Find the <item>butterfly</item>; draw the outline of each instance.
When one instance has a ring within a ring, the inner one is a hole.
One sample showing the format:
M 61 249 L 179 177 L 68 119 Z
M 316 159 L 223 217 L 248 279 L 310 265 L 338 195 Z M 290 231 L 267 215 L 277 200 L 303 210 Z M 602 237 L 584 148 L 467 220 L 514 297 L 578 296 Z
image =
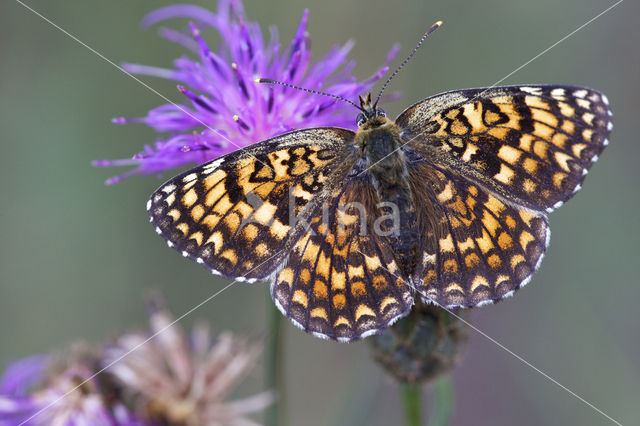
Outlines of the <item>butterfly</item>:
M 172 178 L 152 194 L 147 206 L 153 226 L 169 245 L 216 274 L 239 281 L 270 281 L 274 303 L 294 324 L 318 337 L 347 341 L 365 337 L 380 331 L 408 313 L 416 300 L 446 307 L 475 307 L 505 299 L 530 281 L 546 250 L 550 234 L 547 215 L 577 192 L 588 170 L 606 146 L 612 125 L 607 97 L 592 89 L 567 86 L 530 85 L 457 90 L 428 97 L 405 110 L 393 122 L 369 95 L 360 99 L 357 131 L 328 127 L 292 131 L 235 151 Z

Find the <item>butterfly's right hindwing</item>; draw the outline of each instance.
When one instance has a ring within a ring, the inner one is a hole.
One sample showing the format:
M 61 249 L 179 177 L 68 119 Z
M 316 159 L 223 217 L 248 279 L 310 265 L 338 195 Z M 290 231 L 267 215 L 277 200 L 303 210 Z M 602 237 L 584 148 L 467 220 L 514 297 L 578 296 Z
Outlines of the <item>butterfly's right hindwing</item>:
M 286 256 L 286 249 L 295 242 L 297 231 L 291 219 L 303 216 L 331 193 L 331 189 L 345 177 L 354 162 L 348 148 L 355 135 L 351 131 L 335 128 L 318 128 L 290 132 L 231 153 L 179 175 L 161 186 L 151 197 L 148 204 L 149 215 L 158 232 L 172 247 L 221 276 L 251 280 L 267 278 Z
M 421 211 L 419 218 L 421 225 L 421 251 L 418 265 L 412 278 L 423 301 L 447 307 L 471 307 L 497 301 L 511 295 L 528 282 L 538 267 L 547 247 L 550 235 L 547 218 L 544 214 L 515 206 L 505 202 L 480 186 L 441 167 L 434 167 L 426 163 L 415 164 L 410 171 L 410 179 L 415 189 L 416 202 L 423 206 L 429 205 L 431 209 Z

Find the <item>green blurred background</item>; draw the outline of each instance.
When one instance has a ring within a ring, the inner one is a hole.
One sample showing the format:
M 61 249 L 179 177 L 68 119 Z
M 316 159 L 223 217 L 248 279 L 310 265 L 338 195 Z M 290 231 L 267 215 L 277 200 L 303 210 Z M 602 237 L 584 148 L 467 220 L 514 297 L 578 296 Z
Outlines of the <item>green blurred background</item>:
M 128 157 L 156 138 L 154 132 L 141 125 L 117 126 L 110 123 L 112 116 L 141 116 L 164 101 L 14 1 L 4 0 L 0 16 L 0 127 L 1 131 L 0 186 L 0 366 L 25 355 L 61 348 L 78 339 L 97 341 L 126 329 L 147 326 L 140 296 L 145 287 L 162 289 L 175 313 L 183 313 L 228 283 L 168 249 L 149 225 L 144 206 L 149 194 L 161 183 L 154 177 L 136 177 L 109 188 L 102 181 L 121 170 L 91 168 L 93 159 Z M 615 115 L 611 143 L 576 197 L 550 217 L 553 234 L 547 255 L 531 284 L 509 301 L 470 313 L 476 326 L 625 425 L 638 424 L 640 391 L 639 251 L 639 172 L 640 54 L 639 3 L 627 0 L 505 80 L 502 84 L 545 83 L 585 85 L 607 93 Z M 311 9 L 309 29 L 316 58 L 335 44 L 353 38 L 357 43 L 350 57 L 359 63 L 354 74 L 363 79 L 379 66 L 392 44 L 399 41 L 407 53 L 430 24 L 441 18 L 445 23 L 391 86 L 404 94 L 400 101 L 384 106 L 391 116 L 424 97 L 446 90 L 491 85 L 613 4 L 609 1 L 417 1 L 327 0 L 321 2 L 245 0 L 249 19 L 280 28 L 282 41 L 290 40 L 305 6 Z M 370 359 L 368 343 L 341 344 L 321 341 L 285 323 L 289 421 L 293 425 L 387 425 L 401 422 L 402 412 L 396 386 Z M 473 330 L 464 360 L 453 373 L 457 409 L 451 425 L 608 425 L 608 420 Z M 26 3 L 118 64 L 126 61 L 167 67 L 183 50 L 138 27 L 144 14 L 170 1 L 63 1 L 30 0 Z M 268 285 L 238 283 L 182 321 L 187 327 L 197 318 L 209 319 L 217 330 L 229 329 L 252 337 L 267 334 Z M 171 82 L 145 78 L 151 86 L 175 101 L 183 100 Z M 248 392 L 261 389 L 259 366 L 245 387 Z M 194 3 L 216 9 L 215 0 Z

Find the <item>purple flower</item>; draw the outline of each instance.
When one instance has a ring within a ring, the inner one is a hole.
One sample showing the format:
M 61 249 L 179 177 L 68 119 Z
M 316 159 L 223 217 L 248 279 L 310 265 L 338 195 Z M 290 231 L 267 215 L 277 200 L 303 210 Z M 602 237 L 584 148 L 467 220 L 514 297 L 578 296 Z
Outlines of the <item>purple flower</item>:
M 58 360 L 51 356 L 35 355 L 18 361 L 8 367 L 0 382 L 0 426 L 31 425 L 96 425 L 151 426 L 151 423 L 142 423 L 122 404 L 105 396 L 110 394 L 104 383 L 100 383 L 97 377 L 93 377 L 99 364 L 97 358 L 85 351 L 76 352 L 66 360 Z
M 217 13 L 192 5 L 174 5 L 154 11 L 143 19 L 143 26 L 147 27 L 170 18 L 187 18 L 191 20 L 188 30 L 183 32 L 165 28 L 160 29 L 161 36 L 190 50 L 197 58 L 182 57 L 174 61 L 174 69 L 167 69 L 135 64 L 124 64 L 124 69 L 134 74 L 161 77 L 179 82 L 178 89 L 186 98 L 186 104 L 164 104 L 148 112 L 147 117 L 130 119 L 120 118 L 112 120 L 120 124 L 136 122 L 144 123 L 164 135 L 152 146 L 148 145 L 131 159 L 94 161 L 95 166 L 135 166 L 132 170 L 106 181 L 110 185 L 134 174 L 151 174 L 189 163 L 201 163 L 242 147 L 293 129 L 331 125 L 349 128 L 355 128 L 353 107 L 337 100 L 281 86 L 266 85 L 254 82 L 257 77 L 273 79 L 315 90 L 321 90 L 350 99 L 366 92 L 388 69 L 387 65 L 397 54 L 397 46 L 391 49 L 382 68 L 368 79 L 359 83 L 350 75 L 355 63 L 347 60 L 347 55 L 354 43 L 348 42 L 341 46 L 334 46 L 324 58 L 312 65 L 309 35 L 306 31 L 308 11 L 304 11 L 296 35 L 286 49 L 282 50 L 276 29 L 270 28 L 270 40 L 265 45 L 259 24 L 246 20 L 241 0 L 219 0 Z M 210 48 L 201 35 L 201 31 L 209 27 L 217 31 L 222 39 L 216 52 Z

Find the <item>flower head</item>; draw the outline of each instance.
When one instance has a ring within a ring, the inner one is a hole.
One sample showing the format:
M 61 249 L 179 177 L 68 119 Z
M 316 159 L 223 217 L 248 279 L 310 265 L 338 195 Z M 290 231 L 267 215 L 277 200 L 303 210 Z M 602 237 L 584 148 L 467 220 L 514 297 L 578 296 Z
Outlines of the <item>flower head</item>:
M 118 385 L 127 395 L 125 399 L 132 402 L 131 406 L 136 413 L 149 420 L 159 419 L 168 424 L 186 425 L 255 425 L 246 415 L 262 410 L 273 402 L 270 391 L 245 398 L 231 401 L 226 400 L 229 394 L 255 363 L 260 351 L 258 346 L 252 346 L 226 332 L 213 338 L 204 324 L 197 325 L 190 336 L 174 323 L 172 315 L 161 306 L 154 306 L 150 316 L 151 332 L 126 334 L 105 350 L 103 363 L 110 366 L 109 370 Z
M 185 98 L 185 104 L 164 104 L 148 112 L 147 117 L 130 119 L 122 118 L 114 119 L 114 123 L 142 122 L 163 134 L 158 141 L 130 159 L 110 161 L 105 160 L 93 162 L 97 166 L 131 165 L 135 168 L 117 177 L 109 179 L 107 183 L 114 183 L 134 174 L 152 174 L 188 163 L 201 163 L 256 142 L 294 129 L 329 125 L 350 128 L 355 127 L 353 107 L 331 98 L 312 94 L 286 87 L 256 83 L 255 79 L 260 77 L 273 79 L 315 90 L 320 90 L 350 99 L 366 92 L 387 70 L 387 65 L 395 56 L 398 47 L 391 48 L 383 67 L 366 81 L 358 82 L 350 74 L 355 64 L 346 57 L 353 44 L 349 42 L 341 46 L 334 46 L 324 58 L 312 64 L 309 35 L 306 30 L 309 11 L 304 11 L 296 35 L 283 51 L 276 30 L 272 28 L 269 42 L 265 44 L 259 24 L 247 20 L 240 0 L 219 0 L 217 13 L 192 5 L 175 5 L 156 10 L 145 17 L 142 24 L 146 27 L 171 18 L 187 18 L 191 20 L 188 30 L 184 32 L 163 28 L 159 31 L 161 36 L 190 50 L 196 58 L 182 57 L 174 61 L 173 70 L 134 64 L 124 64 L 124 70 L 134 74 L 155 76 L 179 82 L 178 88 Z M 212 27 L 220 35 L 221 41 L 217 50 L 211 49 L 200 32 Z
M 401 319 L 391 327 L 384 330 L 369 341 L 372 346 L 372 354 L 375 361 L 380 365 L 392 376 L 401 382 L 414 384 L 431 380 L 453 368 L 460 359 L 468 337 L 467 328 L 460 319 L 440 307 L 419 302 L 408 315 Z
M 88 425 L 152 426 L 152 423 L 143 423 L 123 405 L 115 399 L 108 383 L 104 382 L 104 377 L 95 376 L 99 362 L 99 357 L 83 349 L 75 348 L 71 353 L 64 356 L 55 356 L 35 355 L 16 362 L 7 369 L 0 383 L 0 426 L 13 426 L 18 424 L 31 425 Z
M 163 306 L 161 297 L 152 294 L 151 332 L 125 334 L 106 345 L 98 345 L 96 350 L 85 344 L 76 344 L 70 350 L 52 355 L 35 355 L 16 362 L 9 366 L 0 380 L 0 426 L 12 426 L 23 424 L 27 426 L 54 425 L 76 426 L 87 425 L 129 426 L 196 425 L 257 425 L 247 416 L 263 409 L 274 400 L 270 392 L 263 392 L 247 398 L 228 400 L 229 394 L 253 366 L 260 352 L 259 346 L 225 333 L 212 337 L 204 324 L 196 326 L 190 337 L 174 323 L 172 316 Z

